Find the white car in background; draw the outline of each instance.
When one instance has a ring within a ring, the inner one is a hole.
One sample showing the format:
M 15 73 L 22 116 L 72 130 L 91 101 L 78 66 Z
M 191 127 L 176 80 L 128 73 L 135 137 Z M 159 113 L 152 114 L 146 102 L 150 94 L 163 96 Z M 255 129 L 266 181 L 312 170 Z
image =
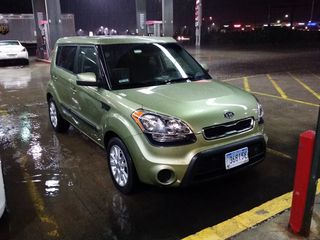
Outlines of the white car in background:
M 23 64 L 29 64 L 29 59 L 28 52 L 25 47 L 21 45 L 21 43 L 17 40 L 1 40 L 0 43 L 0 62 L 6 62 L 11 61 L 9 62 L 17 61 L 21 62 Z
M 5 198 L 5 193 L 3 179 L 2 171 L 1 158 L 0 160 L 0 219 L 3 214 L 5 210 L 6 203 Z

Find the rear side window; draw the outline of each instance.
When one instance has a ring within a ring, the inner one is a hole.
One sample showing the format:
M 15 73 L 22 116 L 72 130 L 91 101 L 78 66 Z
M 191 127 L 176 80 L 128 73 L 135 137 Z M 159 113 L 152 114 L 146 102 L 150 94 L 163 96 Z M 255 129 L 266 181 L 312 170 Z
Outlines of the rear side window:
M 60 46 L 62 47 L 58 47 L 58 50 L 56 60 L 56 65 L 69 71 L 75 73 L 74 64 L 75 57 L 77 48 L 76 46 Z

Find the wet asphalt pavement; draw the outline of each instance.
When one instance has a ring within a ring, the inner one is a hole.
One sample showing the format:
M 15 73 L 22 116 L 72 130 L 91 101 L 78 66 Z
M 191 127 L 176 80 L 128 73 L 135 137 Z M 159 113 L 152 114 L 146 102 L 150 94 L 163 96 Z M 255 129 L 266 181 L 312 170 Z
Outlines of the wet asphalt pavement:
M 262 102 L 265 112 L 266 131 L 269 137 L 267 159 L 255 168 L 199 186 L 180 189 L 165 189 L 143 185 L 136 194 L 129 196 L 122 195 L 114 187 L 107 169 L 104 151 L 72 127 L 67 134 L 56 134 L 50 126 L 45 98 L 47 84 L 49 77 L 49 64 L 32 61 L 27 67 L 0 67 L 0 156 L 3 163 L 3 169 L 9 214 L 0 222 L 0 239 L 133 239 L 158 240 L 181 239 L 206 227 L 211 226 L 261 204 L 266 201 L 292 190 L 295 161 L 299 135 L 302 131 L 315 128 L 320 92 L 320 52 L 315 50 L 301 51 L 265 51 L 205 50 L 199 51 L 191 50 L 192 54 L 201 61 L 209 64 L 211 73 L 214 77 L 253 92 Z

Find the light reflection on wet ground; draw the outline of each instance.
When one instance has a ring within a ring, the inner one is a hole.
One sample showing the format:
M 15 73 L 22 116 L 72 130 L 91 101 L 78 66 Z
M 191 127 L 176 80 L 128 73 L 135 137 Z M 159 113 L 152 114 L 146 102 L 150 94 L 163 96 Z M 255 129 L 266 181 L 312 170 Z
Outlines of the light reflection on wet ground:
M 49 72 L 49 65 L 32 62 L 28 68 L 0 68 L 0 156 L 3 162 L 7 199 L 10 212 L 8 219 L 0 224 L 0 239 L 149 239 L 178 239 L 201 229 L 215 224 L 290 190 L 292 185 L 294 162 L 269 154 L 265 162 L 251 170 L 201 186 L 183 189 L 165 189 L 143 186 L 138 193 L 132 196 L 124 196 L 114 188 L 107 170 L 104 151 L 73 128 L 66 134 L 57 134 L 53 132 L 48 120 L 45 96 Z M 281 120 L 281 125 L 276 128 L 270 127 L 279 120 L 279 107 L 275 110 L 274 106 L 281 106 L 294 116 L 295 111 L 304 109 L 304 106 L 290 105 L 273 100 L 262 99 L 268 113 L 266 119 L 271 136 L 279 134 L 283 135 L 282 141 L 291 143 L 283 148 L 290 155 L 295 156 L 296 140 L 291 140 L 300 133 L 296 130 L 285 137 L 286 119 Z M 296 116 L 300 129 L 313 127 L 316 114 L 311 111 L 304 116 Z M 270 145 L 279 146 L 279 141 L 272 137 Z M 209 60 L 212 53 L 204 52 L 202 58 Z M 223 71 L 217 75 L 222 77 L 227 70 Z
M 95 217 L 88 211 L 83 194 L 91 195 L 98 183 L 108 183 L 103 151 L 72 128 L 67 136 L 57 135 L 53 132 L 47 118 L 47 108 L 45 100 L 45 93 L 48 76 L 48 65 L 42 64 L 34 64 L 29 67 L 21 68 L 10 68 L 0 69 L 0 84 L 1 101 L 0 128 L 0 134 L 1 158 L 3 162 L 7 193 L 8 205 L 10 211 L 8 233 L 4 235 L 1 231 L 1 236 L 10 236 L 10 239 L 59 239 L 63 237 L 67 239 L 97 239 L 101 238 L 112 239 L 117 239 L 113 232 L 111 223 L 104 225 L 105 219 L 99 224 L 103 231 L 91 226 L 95 225 Z M 117 220 L 121 226 L 121 232 L 127 227 L 126 221 L 121 221 L 123 213 L 121 206 L 125 207 L 125 203 L 117 204 L 118 200 L 114 200 L 109 206 L 111 211 L 120 216 Z M 99 192 L 94 198 L 101 197 L 102 192 L 107 192 L 105 186 Z M 103 172 L 89 170 L 91 166 Z M 69 226 L 66 230 L 61 230 L 59 226 Z M 115 199 L 121 199 L 121 195 L 115 195 Z M 103 200 L 101 210 L 105 207 L 105 200 Z M 96 158 L 100 161 L 97 167 Z M 81 146 L 86 141 L 85 147 Z M 102 218 L 108 218 L 108 214 Z M 91 181 L 92 177 L 97 179 Z M 123 231 L 128 235 L 128 231 Z

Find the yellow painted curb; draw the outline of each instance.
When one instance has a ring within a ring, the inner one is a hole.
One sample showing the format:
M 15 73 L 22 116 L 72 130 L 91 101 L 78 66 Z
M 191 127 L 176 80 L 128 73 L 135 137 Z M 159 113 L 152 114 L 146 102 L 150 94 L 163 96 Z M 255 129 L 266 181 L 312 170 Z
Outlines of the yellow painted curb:
M 259 206 L 225 221 L 214 226 L 205 229 L 193 235 L 190 235 L 182 240 L 221 240 L 229 238 L 254 226 L 282 212 L 291 207 L 292 199 L 292 192 L 290 192 L 271 200 Z M 320 182 L 318 182 L 317 189 L 317 194 L 320 194 Z

